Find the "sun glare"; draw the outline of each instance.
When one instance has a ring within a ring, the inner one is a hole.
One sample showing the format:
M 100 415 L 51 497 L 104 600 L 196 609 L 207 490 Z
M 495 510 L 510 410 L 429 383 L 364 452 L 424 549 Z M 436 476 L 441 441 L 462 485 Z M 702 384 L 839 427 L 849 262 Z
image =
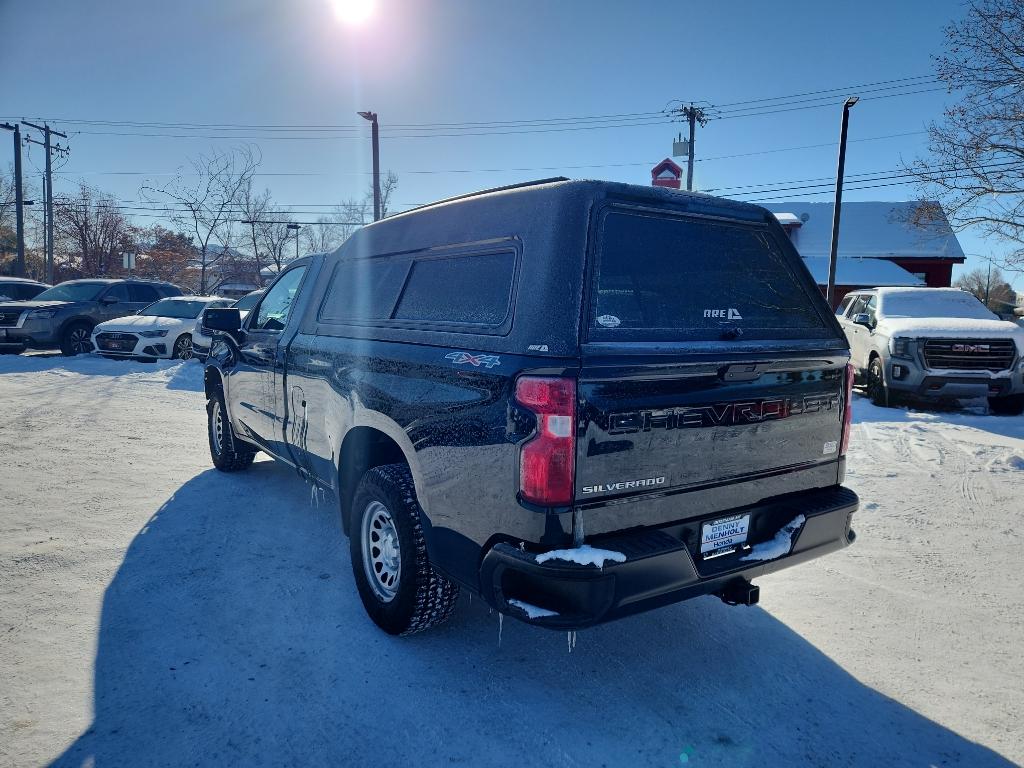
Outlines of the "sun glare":
M 337 19 L 342 23 L 353 26 L 362 24 L 372 16 L 375 10 L 376 0 L 330 0 L 330 4 Z

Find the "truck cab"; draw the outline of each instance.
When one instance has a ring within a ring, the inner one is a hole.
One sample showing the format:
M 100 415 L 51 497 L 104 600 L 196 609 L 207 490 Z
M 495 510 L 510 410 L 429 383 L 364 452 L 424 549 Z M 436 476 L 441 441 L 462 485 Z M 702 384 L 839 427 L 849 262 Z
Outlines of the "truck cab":
M 857 496 L 843 485 L 852 381 L 847 339 L 773 215 L 756 206 L 674 191 L 612 183 L 555 179 L 443 201 L 364 227 L 334 253 L 298 260 L 282 273 L 242 323 L 235 309 L 208 309 L 205 322 L 214 339 L 206 371 L 211 456 L 222 471 L 244 470 L 259 450 L 274 456 L 336 500 L 341 528 L 349 536 L 353 571 L 366 610 L 384 631 L 406 635 L 433 625 L 450 615 L 459 589 L 468 589 L 502 612 L 539 626 L 574 630 L 706 593 L 747 606 L 758 600 L 754 578 L 851 544 Z

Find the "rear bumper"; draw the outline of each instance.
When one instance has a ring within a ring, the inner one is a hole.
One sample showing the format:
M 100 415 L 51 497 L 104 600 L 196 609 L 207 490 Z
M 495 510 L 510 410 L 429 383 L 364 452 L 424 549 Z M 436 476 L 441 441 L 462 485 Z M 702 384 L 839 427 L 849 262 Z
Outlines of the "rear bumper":
M 851 490 L 841 487 L 798 494 L 758 506 L 717 513 L 711 518 L 599 538 L 586 543 L 626 555 L 624 563 L 606 563 L 602 569 L 559 561 L 536 562 L 536 555 L 503 542 L 495 545 L 484 556 L 480 570 L 481 595 L 497 610 L 535 625 L 564 630 L 579 629 L 702 595 L 726 592 L 731 586 L 836 551 L 853 542 L 855 535 L 849 526 L 860 501 Z M 789 554 L 769 561 L 743 561 L 744 551 L 704 562 L 698 551 L 700 523 L 748 511 L 751 515 L 750 544 L 771 540 L 779 530 L 801 514 L 807 519 L 793 537 Z M 530 618 L 512 599 L 554 612 L 558 615 Z

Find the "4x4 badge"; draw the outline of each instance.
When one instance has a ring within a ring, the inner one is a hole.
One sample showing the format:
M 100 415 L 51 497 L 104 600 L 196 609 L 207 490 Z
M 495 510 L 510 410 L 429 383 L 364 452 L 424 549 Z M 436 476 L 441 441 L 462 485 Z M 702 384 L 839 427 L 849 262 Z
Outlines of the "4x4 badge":
M 453 361 L 455 365 L 466 364 L 470 364 L 476 367 L 483 366 L 487 368 L 491 368 L 500 364 L 500 357 L 496 355 L 490 355 L 484 354 L 476 355 L 463 351 L 448 353 L 445 358 Z

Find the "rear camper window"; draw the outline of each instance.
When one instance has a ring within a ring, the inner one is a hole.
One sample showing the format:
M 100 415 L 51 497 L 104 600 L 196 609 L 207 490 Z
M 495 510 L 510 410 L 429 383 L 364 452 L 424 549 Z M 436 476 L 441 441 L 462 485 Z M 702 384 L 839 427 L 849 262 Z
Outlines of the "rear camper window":
M 818 309 L 819 301 L 798 278 L 771 234 L 760 227 L 694 218 L 673 217 L 614 211 L 603 216 L 595 291 L 591 313 L 592 340 L 715 340 L 724 339 L 819 338 L 832 335 Z

